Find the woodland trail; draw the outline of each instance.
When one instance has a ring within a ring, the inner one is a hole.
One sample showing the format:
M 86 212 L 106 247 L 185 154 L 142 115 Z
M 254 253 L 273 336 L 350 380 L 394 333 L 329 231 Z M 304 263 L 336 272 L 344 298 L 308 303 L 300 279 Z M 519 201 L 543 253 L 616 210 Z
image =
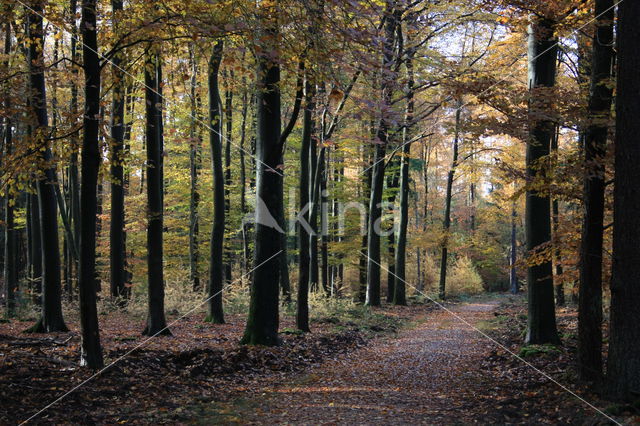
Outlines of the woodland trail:
M 326 363 L 292 383 L 266 387 L 257 394 L 247 395 L 243 402 L 227 410 L 234 412 L 233 420 L 245 424 L 461 424 L 506 420 L 500 408 L 484 411 L 474 403 L 480 397 L 491 392 L 493 387 L 502 388 L 508 385 L 507 380 L 498 378 L 482 368 L 482 361 L 495 345 L 445 310 L 439 309 L 429 314 L 422 323 L 391 338 L 383 338 L 339 360 Z M 491 319 L 500 301 L 492 300 L 451 306 L 450 310 L 471 324 L 476 324 Z M 526 421 L 527 413 L 517 413 L 516 417 Z

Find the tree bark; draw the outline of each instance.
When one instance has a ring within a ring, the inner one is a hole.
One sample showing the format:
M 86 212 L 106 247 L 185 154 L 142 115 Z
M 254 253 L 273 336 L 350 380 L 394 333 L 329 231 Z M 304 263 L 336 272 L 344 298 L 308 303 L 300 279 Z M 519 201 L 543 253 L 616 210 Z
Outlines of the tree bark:
M 225 180 L 223 164 L 222 141 L 222 112 L 218 79 L 223 49 L 223 40 L 218 40 L 215 45 L 209 63 L 209 119 L 211 128 L 210 133 L 210 140 L 213 181 L 214 205 L 214 217 L 211 237 L 210 256 L 210 271 L 208 291 L 208 315 L 205 321 L 220 324 L 224 323 L 222 290 L 224 285 L 224 267 L 223 263 L 225 226 L 226 214 Z
M 111 145 L 111 210 L 110 233 L 110 292 L 112 297 L 123 299 L 127 296 L 125 261 L 126 252 L 125 241 L 125 215 L 124 172 L 123 168 L 124 158 L 124 128 L 126 88 L 124 78 L 124 73 L 120 68 L 122 61 L 121 54 L 116 54 L 113 59 L 113 76 L 114 82 L 112 98 Z M 114 22 L 118 22 L 118 15 L 123 9 L 123 0 L 112 0 L 112 12 L 114 16 Z
M 85 81 L 85 106 L 83 128 L 81 194 L 81 227 L 79 273 L 80 316 L 82 339 L 81 364 L 94 370 L 104 366 L 100 342 L 96 301 L 96 289 L 95 285 L 97 196 L 96 190 L 100 165 L 100 156 L 98 139 L 100 107 L 100 68 L 97 43 L 96 0 L 83 0 L 81 30 L 82 34 Z
M 42 245 L 42 315 L 37 324 L 28 331 L 37 332 L 47 332 L 68 331 L 63 318 L 61 302 L 60 257 L 57 217 L 57 204 L 54 187 L 57 180 L 56 172 L 48 136 L 48 121 L 44 67 L 44 54 L 43 1 L 35 1 L 27 12 L 27 20 L 28 36 L 31 41 L 28 49 L 29 85 L 32 95 L 30 101 L 30 105 L 36 119 L 33 136 L 40 147 L 41 176 L 38 177 L 37 186 L 38 191 L 39 225 L 40 240 Z
M 271 346 L 279 344 L 278 332 L 279 322 L 279 283 L 281 244 L 279 230 L 267 220 L 272 213 L 277 211 L 280 202 L 278 188 L 278 167 L 282 153 L 280 141 L 281 123 L 281 103 L 279 87 L 280 79 L 277 13 L 277 0 L 261 8 L 261 19 L 265 26 L 262 32 L 260 51 L 258 55 L 257 90 L 257 113 L 258 117 L 256 150 L 258 157 L 256 184 L 257 192 L 255 242 L 255 264 L 252 281 L 249 314 L 242 343 L 246 344 Z
M 551 120 L 542 117 L 548 115 L 550 106 L 549 94 L 539 90 L 554 87 L 555 83 L 557 55 L 557 41 L 554 35 L 554 24 L 546 18 L 532 17 L 532 22 L 529 28 L 529 84 L 531 96 L 529 108 L 530 122 L 529 139 L 526 158 L 528 182 L 530 186 L 538 183 L 544 176 L 543 161 L 548 161 L 555 125 Z M 527 281 L 528 287 L 528 326 L 526 340 L 526 344 L 556 344 L 560 342 L 556 327 L 552 264 L 550 255 L 544 254 L 544 259 L 533 265 L 528 267 Z M 548 250 L 551 239 L 551 207 L 549 194 L 529 187 L 526 196 L 526 216 L 525 221 L 527 249 L 530 256 L 536 254 L 541 248 Z
M 147 215 L 148 287 L 148 310 L 147 323 L 142 334 L 150 336 L 172 334 L 167 327 L 164 310 L 163 240 L 163 160 L 162 97 L 160 89 L 161 83 L 161 59 L 156 47 L 149 46 L 146 53 L 145 74 L 146 134 L 147 166 L 147 195 L 148 211 Z
M 315 125 L 313 118 L 313 114 L 315 109 L 314 96 L 314 85 L 307 79 L 305 86 L 305 102 L 303 120 L 303 130 L 300 153 L 300 179 L 299 183 L 300 205 L 300 213 L 303 219 L 303 223 L 298 223 L 298 233 L 300 250 L 299 259 L 299 269 L 297 295 L 297 301 L 296 324 L 297 328 L 306 332 L 310 332 L 309 321 L 309 312 L 308 299 L 310 275 L 310 240 L 309 233 L 305 225 L 309 220 L 309 215 L 308 211 L 309 207 L 310 167 L 309 168 L 312 132 Z
M 377 306 L 381 305 L 380 296 L 380 237 L 381 205 L 384 182 L 386 146 L 389 140 L 389 117 L 384 115 L 389 113 L 384 111 L 378 127 L 371 187 L 371 194 L 369 208 L 368 237 L 367 248 L 367 283 L 366 304 L 370 306 Z M 385 29 L 385 39 L 383 43 L 383 62 L 382 67 L 385 72 L 390 72 L 394 61 L 394 54 L 393 50 L 396 27 L 394 8 L 395 2 L 391 0 L 387 0 L 384 13 L 386 18 Z M 389 75 L 383 75 L 381 85 L 382 101 L 388 107 L 391 103 L 391 97 L 393 89 L 393 77 Z
M 451 209 L 454 177 L 458 164 L 459 148 L 461 124 L 461 117 L 462 101 L 458 100 L 455 121 L 455 132 L 453 146 L 453 153 L 452 162 L 447 179 L 443 225 L 444 234 L 441 252 L 441 258 L 439 284 L 439 298 L 443 300 L 446 298 L 446 284 L 448 256 L 448 245 L 451 220 Z
M 596 33 L 593 43 L 591 86 L 589 97 L 589 123 L 586 130 L 584 142 L 585 164 L 584 189 L 584 211 L 580 257 L 580 284 L 578 292 L 578 362 L 581 379 L 591 381 L 600 381 L 603 375 L 602 368 L 602 280 L 604 217 L 605 201 L 605 169 L 604 165 L 612 103 L 613 90 L 610 84 L 612 77 L 614 57 L 614 15 L 613 0 L 596 0 L 594 14 L 598 17 Z
M 199 291 L 201 286 L 200 281 L 200 275 L 198 270 L 199 256 L 199 218 L 198 211 L 200 199 L 200 194 L 198 188 L 198 181 L 201 161 L 202 139 L 201 134 L 197 127 L 197 122 L 200 117 L 200 98 L 197 90 L 198 86 L 198 62 L 195 51 L 195 45 L 190 48 L 190 55 L 192 74 L 190 85 L 191 108 L 190 143 L 190 203 L 189 214 L 190 218 L 189 239 L 189 253 L 190 279 L 192 287 L 194 291 Z
M 640 391 L 640 328 L 637 321 L 640 316 L 640 252 L 637 245 L 640 238 L 640 225 L 638 213 L 640 209 L 640 195 L 638 191 L 640 184 L 640 122 L 638 118 L 640 114 L 640 76 L 637 71 L 640 67 L 640 25 L 640 2 L 622 2 L 619 6 L 617 41 L 618 64 L 617 71 L 615 178 L 614 200 L 613 263 L 611 289 L 611 314 L 608 363 L 607 368 L 608 392 L 611 397 L 631 400 L 637 398 Z

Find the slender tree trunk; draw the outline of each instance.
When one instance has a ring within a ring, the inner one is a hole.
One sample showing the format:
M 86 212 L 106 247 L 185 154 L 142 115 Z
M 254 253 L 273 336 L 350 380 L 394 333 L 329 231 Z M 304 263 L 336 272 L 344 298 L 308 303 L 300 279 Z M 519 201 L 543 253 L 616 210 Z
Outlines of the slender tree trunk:
M 258 56 L 257 89 L 257 112 L 258 116 L 256 149 L 258 156 L 256 187 L 257 191 L 255 245 L 255 268 L 252 281 L 249 314 L 242 343 L 247 344 L 276 345 L 280 342 L 278 336 L 279 320 L 279 283 L 281 244 L 280 231 L 267 223 L 271 212 L 277 212 L 280 194 L 278 190 L 278 166 L 282 155 L 281 136 L 281 103 L 279 87 L 280 77 L 277 38 L 278 34 L 276 9 L 279 2 L 273 1 L 260 10 L 265 28 L 260 41 L 262 45 Z
M 113 298 L 123 298 L 127 296 L 125 262 L 126 251 L 125 242 L 125 215 L 124 172 L 123 168 L 124 158 L 124 135 L 125 103 L 126 89 L 123 72 L 119 69 L 122 62 L 121 54 L 116 54 L 113 59 L 113 75 L 114 83 L 112 96 L 111 147 L 111 210 L 110 233 L 110 293 Z M 123 8 L 123 0 L 112 0 L 112 11 L 114 15 L 114 22 L 118 22 L 118 17 Z
M 411 138 L 411 130 L 414 123 L 414 113 L 415 109 L 414 94 L 414 78 L 413 65 L 414 49 L 409 49 L 406 56 L 405 65 L 407 72 L 407 106 L 405 118 L 405 126 L 403 130 L 403 146 L 400 170 L 400 220 L 398 230 L 397 244 L 395 254 L 395 282 L 393 300 L 394 305 L 406 305 L 406 254 L 409 202 L 409 191 L 410 169 L 409 169 L 411 146 L 408 142 Z M 420 280 L 420 265 L 418 262 L 418 280 Z
M 315 124 L 313 118 L 313 114 L 315 109 L 314 96 L 314 85 L 307 80 L 305 84 L 305 99 L 303 121 L 303 130 L 300 153 L 300 182 L 299 186 L 300 202 L 300 210 L 303 221 L 298 224 L 298 231 L 300 251 L 299 260 L 299 270 L 297 294 L 297 302 L 296 325 L 298 329 L 306 332 L 310 332 L 309 323 L 309 312 L 308 299 L 310 275 L 310 247 L 309 243 L 310 239 L 308 229 L 305 227 L 309 220 L 309 216 L 308 212 L 309 206 L 310 169 L 309 165 L 310 161 L 310 153 L 312 134 Z
M 231 207 L 230 190 L 232 182 L 231 167 L 231 151 L 233 132 L 233 92 L 228 86 L 225 92 L 225 106 L 224 110 L 225 124 L 225 140 L 224 173 L 225 179 L 224 184 L 225 204 L 225 232 L 229 231 L 227 228 L 229 224 L 227 222 L 230 215 Z M 224 244 L 224 279 L 226 285 L 230 285 L 232 280 L 232 256 L 229 239 L 225 237 Z M 229 74 L 229 80 L 234 79 L 232 70 Z M 227 86 L 231 84 L 228 79 Z
M 100 107 L 100 67 L 97 48 L 96 0 L 82 0 L 82 20 L 81 29 L 82 33 L 85 80 L 85 106 L 83 130 L 81 191 L 81 224 L 79 284 L 80 316 L 82 339 L 81 364 L 94 370 L 104 366 L 100 342 L 96 301 L 96 289 L 95 285 L 97 196 L 96 192 L 100 162 L 100 155 L 98 142 Z
M 191 103 L 190 148 L 190 217 L 189 240 L 189 250 L 190 280 L 194 291 L 200 290 L 200 277 L 198 269 L 199 255 L 199 218 L 198 211 L 200 199 L 200 194 L 198 188 L 198 181 L 201 157 L 202 141 L 201 134 L 197 128 L 197 121 L 200 115 L 200 108 L 199 95 L 197 91 L 198 79 L 198 61 L 195 52 L 195 46 L 192 46 L 190 50 L 192 74 L 190 87 Z
M 368 237 L 367 248 L 367 282 L 366 305 L 377 306 L 381 305 L 380 296 L 380 223 L 382 214 L 381 205 L 384 182 L 386 146 L 389 140 L 389 117 L 385 116 L 386 112 L 381 117 L 377 133 L 374 162 L 372 173 L 371 194 L 369 208 Z M 394 59 L 393 47 L 395 42 L 396 23 L 394 9 L 395 1 L 387 0 L 385 11 L 386 22 L 385 27 L 385 40 L 383 44 L 383 72 L 390 73 Z M 384 105 L 390 106 L 393 87 L 393 76 L 383 74 L 381 86 L 381 91 Z
M 15 293 L 18 287 L 17 262 L 18 258 L 17 244 L 18 232 L 15 228 L 14 215 L 14 205 L 15 199 L 10 186 L 6 189 L 5 208 L 5 225 L 4 252 L 4 279 L 6 308 L 7 316 L 13 316 L 15 312 Z M 8 113 L 3 122 L 4 132 L 4 160 L 9 161 L 12 154 L 13 147 L 12 138 L 13 134 L 12 123 Z M 12 49 L 11 28 L 11 24 L 7 21 L 5 35 L 4 52 L 8 59 Z M 4 107 L 7 112 L 11 110 L 11 102 L 8 84 L 5 88 L 5 94 Z M 2 65 L 8 69 L 8 60 Z
M 57 178 L 48 136 L 48 122 L 44 65 L 44 53 L 43 2 L 35 1 L 27 12 L 27 18 L 28 36 L 31 41 L 28 49 L 29 85 L 32 94 L 30 105 L 36 118 L 36 122 L 33 134 L 37 145 L 40 146 L 42 175 L 37 180 L 38 196 L 40 239 L 42 246 L 42 286 L 43 290 L 42 307 L 42 315 L 38 323 L 28 330 L 34 332 L 46 332 L 67 331 L 62 314 L 61 298 L 60 263 L 60 253 L 58 235 L 57 212 L 56 198 L 54 188 Z
M 581 379 L 599 382 L 602 378 L 602 277 L 605 194 L 605 169 L 604 165 L 613 93 L 610 83 L 612 77 L 614 57 L 614 15 L 613 0 L 596 0 L 595 16 L 598 17 L 596 35 L 593 41 L 593 52 L 591 86 L 589 98 L 589 110 L 590 122 L 585 133 L 585 143 L 584 212 L 581 247 L 578 325 L 578 361 Z
M 638 213 L 640 209 L 640 177 L 638 165 L 640 161 L 640 99 L 638 95 L 640 91 L 640 45 L 638 41 L 640 37 L 640 2 L 624 2 L 619 5 L 617 50 L 618 56 L 616 112 L 616 131 L 614 210 L 613 263 L 611 289 L 611 314 L 608 363 L 607 368 L 608 392 L 611 397 L 630 400 L 637 399 L 640 391 L 640 328 L 637 323 L 640 316 L 640 252 L 637 247 L 640 236 L 640 226 Z
M 248 96 L 248 89 L 244 89 L 242 99 L 242 117 L 240 142 L 238 151 L 240 162 L 240 208 L 242 216 L 242 232 L 243 254 L 241 279 L 242 279 L 243 284 L 248 272 L 249 264 L 249 240 L 247 237 L 248 230 L 244 219 L 247 213 L 246 192 L 246 174 L 245 151 L 246 131 L 249 101 Z M 242 82 L 243 88 L 246 88 L 246 79 L 243 75 Z
M 443 222 L 444 237 L 442 245 L 440 270 L 439 285 L 439 298 L 444 300 L 446 296 L 446 285 L 448 254 L 448 245 L 451 222 L 451 207 L 452 201 L 453 185 L 455 174 L 458 164 L 461 123 L 461 116 L 462 102 L 460 99 L 457 104 L 455 123 L 455 133 L 454 137 L 452 165 L 448 173 L 445 201 L 444 219 Z
M 388 213 L 391 215 L 391 229 L 387 237 L 388 259 L 387 284 L 387 292 L 386 299 L 388 303 L 392 303 L 395 293 L 395 263 L 396 243 L 395 232 L 393 228 L 395 225 L 395 218 L 393 218 L 396 199 L 397 199 L 397 194 L 400 184 L 400 171 L 402 159 L 394 159 L 391 165 L 390 175 L 387 180 L 387 189 L 391 192 L 388 199 L 389 205 Z
M 79 165 L 79 137 L 74 134 L 70 138 L 72 152 L 70 157 L 69 170 L 69 185 L 70 213 L 74 237 L 75 242 L 79 242 L 81 233 L 80 226 L 81 215 L 80 214 L 80 188 Z M 70 24 L 72 29 L 71 46 L 71 56 L 75 61 L 80 62 L 80 59 L 77 50 L 78 31 L 76 23 L 77 0 L 70 0 L 69 14 L 71 18 Z M 78 117 L 78 87 L 76 83 L 76 77 L 78 72 L 76 67 L 72 67 L 72 74 L 70 94 L 70 112 L 73 118 Z M 73 300 L 73 273 L 77 274 L 79 267 L 79 259 L 77 256 L 71 263 L 70 273 L 72 282 L 68 283 L 68 299 Z
M 42 288 L 42 244 L 40 226 L 40 218 L 38 197 L 36 193 L 32 193 L 28 195 L 27 205 L 28 203 L 28 251 L 29 255 L 28 268 L 28 274 L 36 305 L 41 306 L 43 297 Z
M 148 311 L 147 322 L 143 334 L 150 336 L 172 334 L 167 327 L 164 310 L 163 240 L 163 161 L 162 98 L 160 90 L 161 84 L 161 59 L 156 47 L 150 45 L 146 53 L 145 76 L 146 132 L 147 167 L 147 195 L 148 211 L 147 215 L 148 287 Z
M 310 176 L 309 196 L 311 204 L 311 211 L 309 215 L 309 222 L 313 231 L 311 233 L 309 237 L 310 265 L 310 273 L 309 284 L 311 292 L 317 292 L 319 283 L 318 245 L 318 220 L 317 197 L 315 193 L 315 177 L 318 172 L 318 160 L 317 139 L 312 137 L 309 150 Z
M 557 41 L 554 35 L 554 24 L 548 19 L 533 17 L 529 30 L 529 81 L 531 96 L 529 108 L 530 120 L 529 140 L 526 154 L 527 174 L 529 186 L 545 176 L 541 166 L 543 161 L 548 161 L 550 146 L 554 133 L 555 124 L 548 119 L 538 118 L 549 113 L 549 93 L 544 91 L 555 86 L 557 50 Z M 528 326 L 526 344 L 541 344 L 550 343 L 555 344 L 560 342 L 556 327 L 552 263 L 550 258 L 528 267 L 527 277 L 528 291 Z M 526 195 L 526 216 L 525 220 L 527 249 L 529 255 L 533 255 L 542 248 L 548 248 L 551 241 L 551 208 L 549 194 L 529 188 Z
M 517 294 L 519 291 L 519 284 L 517 274 L 517 212 L 516 205 L 515 201 L 512 205 L 511 222 L 510 250 L 510 290 L 512 294 Z
M 222 324 L 224 320 L 222 301 L 222 294 L 224 283 L 224 267 L 223 262 L 226 209 L 225 196 L 225 180 L 223 165 L 222 140 L 222 112 L 218 79 L 223 49 L 223 41 L 219 40 L 215 44 L 213 52 L 209 62 L 209 119 L 211 124 L 210 137 L 212 169 L 213 173 L 214 218 L 211 237 L 210 258 L 210 271 L 208 291 L 208 315 L 205 321 Z

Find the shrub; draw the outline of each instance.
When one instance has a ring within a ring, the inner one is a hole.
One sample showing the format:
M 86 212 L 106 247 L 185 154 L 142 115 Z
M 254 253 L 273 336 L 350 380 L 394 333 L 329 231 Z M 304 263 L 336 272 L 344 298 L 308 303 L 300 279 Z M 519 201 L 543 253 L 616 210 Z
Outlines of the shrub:
M 457 259 L 451 270 L 450 274 L 447 278 L 447 289 L 446 293 L 451 296 L 470 295 L 481 293 L 483 290 L 483 281 L 470 259 L 464 256 Z

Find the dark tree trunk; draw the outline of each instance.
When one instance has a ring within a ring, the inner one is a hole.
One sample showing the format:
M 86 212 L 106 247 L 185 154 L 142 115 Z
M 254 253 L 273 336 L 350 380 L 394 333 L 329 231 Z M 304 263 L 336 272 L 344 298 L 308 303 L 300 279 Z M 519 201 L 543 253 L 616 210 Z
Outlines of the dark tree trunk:
M 554 87 L 555 83 L 557 55 L 557 41 L 554 35 L 554 24 L 545 18 L 534 18 L 529 28 L 529 83 L 531 95 L 529 109 L 530 121 L 529 139 L 526 158 L 528 184 L 532 185 L 544 177 L 544 171 L 541 167 L 543 161 L 548 161 L 551 141 L 554 136 L 555 125 L 550 119 L 539 118 L 549 114 L 549 95 L 548 88 Z M 560 343 L 556 327 L 552 263 L 550 257 L 528 267 L 527 281 L 528 287 L 528 326 L 526 344 Z M 551 212 L 550 197 L 548 193 L 529 188 L 526 195 L 526 216 L 525 221 L 527 250 L 530 256 L 535 254 L 542 248 L 548 249 L 551 242 Z
M 161 70 L 160 55 L 155 51 L 157 47 L 149 46 L 146 53 L 145 70 L 146 138 L 147 162 L 147 195 L 148 211 L 147 215 L 148 287 L 148 311 L 147 322 L 143 334 L 150 336 L 172 334 L 167 327 L 164 310 L 163 241 L 163 143 L 162 120 Z
M 302 222 L 298 224 L 298 232 L 300 249 L 298 285 L 297 292 L 297 305 L 296 324 L 298 329 L 306 332 L 310 332 L 309 323 L 309 311 L 308 300 L 310 273 L 310 258 L 309 231 L 306 226 L 309 219 L 308 211 L 309 207 L 310 167 L 309 169 L 310 157 L 310 151 L 312 134 L 315 124 L 313 119 L 313 115 L 315 107 L 314 98 L 314 86 L 307 80 L 305 84 L 305 103 L 303 119 L 303 130 L 300 154 L 300 183 L 299 187 L 300 201 L 300 210 L 302 218 Z
M 228 233 L 228 224 L 227 222 L 230 215 L 231 205 L 231 194 L 230 190 L 232 182 L 231 167 L 231 151 L 233 132 L 233 92 L 228 86 L 225 92 L 225 106 L 224 110 L 225 124 L 225 145 L 224 168 L 225 222 L 225 229 Z M 232 255 L 229 241 L 225 238 L 224 245 L 224 280 L 226 285 L 230 285 L 232 280 Z M 231 71 L 226 85 L 229 86 L 233 77 L 233 72 Z
M 460 140 L 461 114 L 462 102 L 458 100 L 455 121 L 455 132 L 453 146 L 453 155 L 451 167 L 448 173 L 445 201 L 444 217 L 443 222 L 444 237 L 442 245 L 439 284 L 439 298 L 444 300 L 446 296 L 446 285 L 448 254 L 448 244 L 451 221 L 451 209 L 453 189 L 453 185 L 455 174 L 458 164 L 459 146 Z
M 32 95 L 30 102 L 36 121 L 33 133 L 37 145 L 41 146 L 41 160 L 42 174 L 37 180 L 38 196 L 40 239 L 42 246 L 42 286 L 43 290 L 42 305 L 42 315 L 39 321 L 28 331 L 37 332 L 45 332 L 68 331 L 63 318 L 61 305 L 60 254 L 58 235 L 57 210 L 57 204 L 54 186 L 57 180 L 56 171 L 48 138 L 48 123 L 44 66 L 44 53 L 43 2 L 38 1 L 33 3 L 31 9 L 27 11 L 27 20 L 28 36 L 31 41 L 28 49 L 29 85 Z
M 277 211 L 280 202 L 278 188 L 278 167 L 281 158 L 282 148 L 280 143 L 281 119 L 281 104 L 279 87 L 280 77 L 279 58 L 273 56 L 278 53 L 277 39 L 278 33 L 276 19 L 277 2 L 274 1 L 261 10 L 263 22 L 267 25 L 260 41 L 262 45 L 258 57 L 257 84 L 257 112 L 258 116 L 256 149 L 258 157 L 256 184 L 257 192 L 255 242 L 255 263 L 252 282 L 249 314 L 242 343 L 273 346 L 279 343 L 278 333 L 279 323 L 279 283 L 281 244 L 280 231 L 270 224 L 268 219 L 272 213 Z
M 380 222 L 382 214 L 381 205 L 384 182 L 386 146 L 389 139 L 389 117 L 383 115 L 378 126 L 373 171 L 372 169 L 371 194 L 369 208 L 367 254 L 367 282 L 366 305 L 377 306 L 381 305 L 380 296 L 380 259 Z M 393 76 L 389 75 L 394 61 L 394 54 L 393 49 L 395 42 L 396 23 L 394 9 L 395 1 L 387 0 L 385 11 L 385 39 L 383 45 L 383 76 L 381 86 L 381 91 L 384 105 L 389 106 L 391 102 L 393 83 Z
M 318 219 L 317 196 L 315 193 L 315 178 L 317 174 L 318 160 L 317 139 L 312 137 L 309 150 L 310 176 L 309 196 L 311 204 L 311 210 L 309 216 L 309 223 L 313 231 L 309 237 L 309 246 L 310 256 L 309 265 L 310 273 L 309 284 L 311 292 L 317 292 L 319 285 L 318 241 Z
M 400 171 L 402 159 L 395 159 L 391 164 L 390 175 L 387 180 L 387 189 L 391 192 L 388 199 L 389 207 L 389 211 L 391 226 L 387 239 L 388 259 L 387 282 L 387 291 L 386 300 L 389 304 L 393 302 L 395 291 L 395 264 L 396 242 L 394 228 L 393 230 L 395 218 L 393 218 L 396 199 L 397 199 L 398 191 L 400 183 Z
M 224 284 L 224 267 L 223 262 L 226 207 L 225 198 L 225 179 L 223 165 L 222 140 L 222 112 L 218 79 L 220 66 L 222 59 L 223 43 L 221 40 L 216 42 L 209 64 L 209 119 L 211 128 L 210 133 L 210 143 L 213 179 L 214 217 L 211 237 L 210 256 L 210 271 L 208 291 L 208 315 L 205 321 L 222 324 L 224 320 L 222 300 L 223 301 L 222 293 Z
M 410 171 L 409 167 L 410 159 L 410 150 L 411 130 L 414 123 L 414 113 L 415 109 L 414 94 L 414 76 L 413 65 L 414 49 L 409 49 L 406 56 L 405 65 L 407 72 L 407 85 L 406 89 L 407 97 L 407 106 L 405 120 L 405 126 L 403 130 L 403 146 L 400 170 L 400 218 L 398 232 L 397 244 L 395 254 L 395 280 L 393 302 L 396 305 L 406 305 L 406 253 L 409 204 L 409 189 Z M 420 280 L 420 269 L 418 269 L 418 280 Z
M 27 196 L 28 238 L 28 277 L 30 282 L 35 304 L 41 306 L 42 302 L 42 246 L 40 226 L 40 222 L 39 203 L 37 194 L 32 193 Z
M 79 137 L 74 134 L 70 138 L 72 152 L 70 157 L 69 170 L 69 184 L 70 214 L 73 230 L 74 240 L 79 243 L 81 234 L 80 225 L 81 216 L 80 213 L 80 188 L 79 165 Z M 71 57 L 79 63 L 79 59 L 77 50 L 78 31 L 76 23 L 77 0 L 70 0 L 70 8 L 69 13 L 72 18 L 70 24 L 72 29 L 71 46 Z M 76 76 L 78 72 L 76 67 L 72 67 L 72 74 L 70 94 L 70 112 L 72 117 L 78 117 L 78 87 L 76 83 Z M 79 266 L 79 259 L 77 256 L 72 262 L 70 266 L 70 275 L 76 274 L 76 279 Z M 73 276 L 71 276 L 71 282 L 67 284 L 68 290 L 68 300 L 73 300 Z
M 637 244 L 640 239 L 640 225 L 638 213 L 640 209 L 640 167 L 640 122 L 638 118 L 640 114 L 640 76 L 637 72 L 640 68 L 640 25 L 640 2 L 622 2 L 619 6 L 618 42 L 617 49 L 618 58 L 616 112 L 616 142 L 615 167 L 613 261 L 611 289 L 611 314 L 608 363 L 607 368 L 608 390 L 611 397 L 632 400 L 637 399 L 640 391 L 640 328 L 637 323 L 640 316 L 640 251 Z
M 124 73 L 120 68 L 122 61 L 121 54 L 116 54 L 113 59 L 113 74 L 114 82 L 112 99 L 111 144 L 111 211 L 110 234 L 110 293 L 113 298 L 123 298 L 127 297 L 125 261 L 126 252 L 125 241 L 125 212 L 124 173 L 123 169 L 124 157 L 124 129 L 126 88 L 124 78 Z M 112 0 L 112 12 L 116 16 L 123 10 L 123 0 Z M 114 22 L 119 20 L 115 17 Z
M 239 147 L 238 151 L 240 163 L 240 206 L 242 217 L 242 233 L 243 255 L 241 277 L 243 284 L 248 272 L 249 258 L 249 240 L 247 237 L 247 225 L 245 222 L 245 217 L 247 213 L 246 192 L 246 174 L 245 151 L 246 132 L 249 102 L 248 95 L 248 89 L 246 89 L 246 79 L 243 75 L 242 84 L 243 88 L 242 105 L 242 112 L 241 133 Z
M 589 113 L 590 121 L 585 133 L 585 139 L 584 216 L 583 220 L 580 268 L 580 283 L 578 295 L 578 360 L 580 375 L 583 380 L 598 381 L 602 379 L 602 277 L 605 194 L 605 169 L 604 165 L 612 101 L 613 90 L 610 83 L 612 77 L 614 57 L 614 15 L 613 0 L 596 0 L 594 13 L 598 20 L 593 46 L 591 86 L 589 97 Z
M 100 107 L 100 67 L 97 48 L 96 0 L 83 0 L 81 30 L 82 34 L 85 81 L 85 103 L 82 150 L 81 205 L 81 225 L 79 277 L 80 316 L 82 339 L 81 364 L 94 370 L 104 366 L 100 342 L 96 301 L 96 289 L 95 285 L 97 196 L 96 190 L 100 165 L 100 156 L 98 139 Z
M 191 57 L 192 75 L 190 84 L 191 108 L 190 141 L 190 206 L 189 213 L 190 217 L 189 240 L 189 252 L 190 280 L 194 291 L 201 290 L 200 277 L 198 269 L 199 255 L 199 218 L 198 211 L 200 199 L 200 194 L 198 188 L 198 181 L 201 159 L 202 139 L 201 134 L 197 127 L 197 122 L 200 118 L 200 98 L 197 90 L 199 69 L 198 71 L 198 61 L 195 52 L 195 45 L 190 49 Z
M 510 249 L 510 290 L 512 294 L 517 294 L 519 291 L 519 284 L 517 274 L 517 212 L 516 205 L 515 201 L 512 205 L 511 224 Z
M 6 310 L 7 316 L 12 317 L 15 313 L 15 293 L 18 286 L 17 263 L 18 252 L 17 247 L 18 231 L 14 229 L 15 225 L 14 220 L 14 197 L 12 193 L 12 187 L 6 188 L 5 208 L 4 212 L 5 216 L 4 255 L 4 278 Z M 9 161 L 12 154 L 12 138 L 13 132 L 11 119 L 8 113 L 3 122 L 4 143 L 4 161 Z M 7 21 L 6 28 L 4 50 L 5 55 L 10 55 L 12 47 L 11 36 L 11 24 Z M 10 86 L 6 85 L 5 90 L 4 108 L 8 112 L 11 108 L 11 103 L 8 91 Z M 8 60 L 3 63 L 4 68 L 9 66 Z

